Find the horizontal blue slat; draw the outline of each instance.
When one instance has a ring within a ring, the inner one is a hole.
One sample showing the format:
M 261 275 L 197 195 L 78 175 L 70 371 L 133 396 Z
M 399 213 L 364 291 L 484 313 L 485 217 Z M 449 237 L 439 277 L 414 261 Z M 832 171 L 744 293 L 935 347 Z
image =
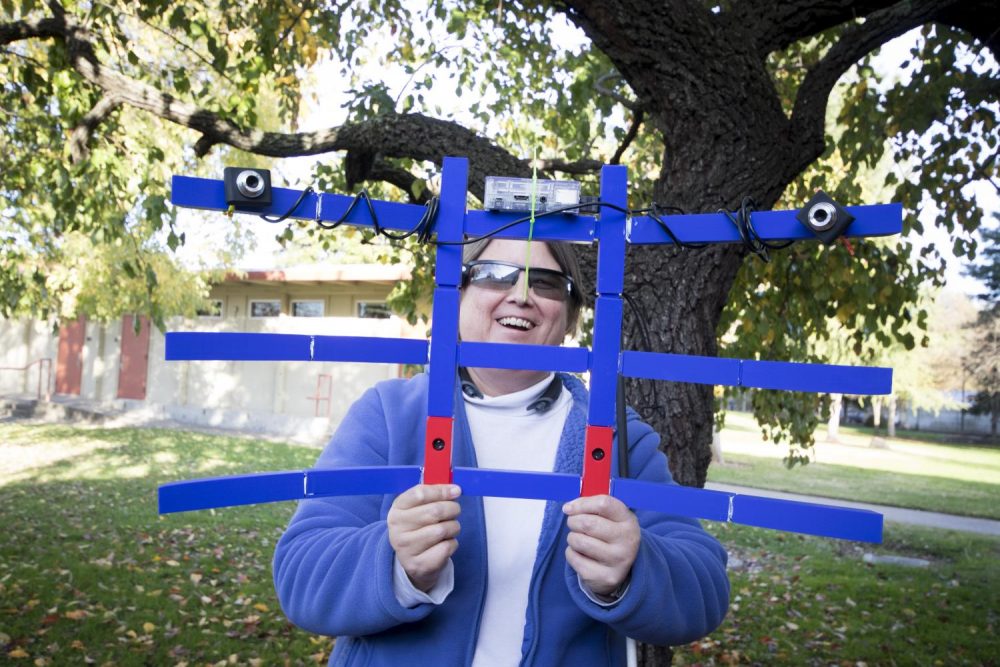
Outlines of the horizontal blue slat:
M 726 521 L 729 507 L 729 494 L 718 491 L 640 481 L 631 479 L 612 478 L 612 495 L 631 508 L 649 510 L 672 514 L 719 521 Z
M 421 475 L 419 466 L 381 466 L 377 467 L 358 467 L 335 469 L 309 470 L 302 473 L 305 477 L 305 494 L 310 497 L 398 494 L 420 483 Z
M 754 496 L 738 495 L 734 497 L 734 509 L 732 519 L 734 523 L 819 536 L 878 543 L 882 541 L 883 515 L 866 510 L 830 506 Z
M 892 393 L 892 370 L 888 368 L 870 367 L 858 367 L 835 365 L 805 364 L 752 360 L 743 362 L 742 381 L 743 386 L 771 389 L 788 390 L 823 393 L 838 393 L 858 395 L 880 395 Z
M 310 349 L 311 336 L 304 335 L 257 333 L 216 333 L 194 332 L 168 332 L 165 337 L 165 359 L 169 361 L 180 360 L 235 360 L 258 361 L 284 361 L 309 360 L 311 356 Z
M 596 220 L 592 217 L 567 213 L 557 213 L 536 218 L 531 236 L 535 240 L 559 240 L 593 243 Z M 497 238 L 528 239 L 530 223 L 525 221 L 499 232 L 494 232 L 518 219 L 527 217 L 525 213 L 497 213 L 479 210 L 467 211 L 465 222 L 466 233 L 473 238 L 489 234 Z
M 285 471 L 210 478 L 168 483 L 158 487 L 158 506 L 160 514 L 234 506 L 292 500 L 303 497 L 303 471 Z
M 227 211 L 223 180 L 208 179 L 175 175 L 172 179 L 171 192 L 171 202 L 176 206 L 206 210 Z M 424 214 L 425 208 L 418 205 L 372 200 L 373 206 L 381 228 L 396 231 L 409 231 L 414 228 Z M 262 208 L 243 208 L 236 211 L 253 215 L 262 214 L 273 216 L 281 216 L 288 212 L 301 195 L 302 190 L 273 187 L 272 192 L 272 205 Z M 320 220 L 330 223 L 337 220 L 347 209 L 354 197 L 350 196 L 323 193 Z M 319 195 L 311 194 L 305 197 L 299 205 L 288 217 L 292 219 L 315 220 Z M 358 202 L 345 224 L 362 227 L 373 227 L 372 220 L 367 208 L 362 202 Z
M 855 395 L 878 395 L 891 393 L 892 370 L 887 368 L 745 360 L 688 355 L 627 351 L 622 354 L 622 375 L 629 377 L 706 384 L 826 393 L 841 393 Z
M 170 361 L 189 360 L 299 361 L 313 361 L 426 364 L 428 345 L 427 340 L 390 338 L 337 336 L 315 336 L 291 334 L 207 332 L 168 332 L 166 336 L 165 358 Z
M 587 371 L 589 352 L 587 348 L 474 342 L 459 342 L 459 365 L 467 367 L 474 367 L 575 372 Z
M 724 521 L 728 519 L 736 523 L 821 536 L 875 542 L 881 541 L 882 516 L 873 512 L 699 489 L 625 479 L 614 479 L 611 493 L 631 508 L 695 518 Z M 248 504 L 344 495 L 396 494 L 420 482 L 420 469 L 415 466 L 386 466 L 261 473 L 168 483 L 159 488 L 159 510 L 161 514 Z M 454 468 L 454 482 L 462 487 L 464 495 L 566 501 L 579 496 L 580 478 L 576 475 L 467 468 Z
M 738 229 L 728 217 L 721 213 L 704 213 L 660 216 L 677 238 L 684 243 L 736 243 L 741 241 Z M 902 205 L 898 203 L 844 207 L 856 218 L 843 234 L 850 237 L 872 237 L 896 234 L 902 232 Z M 753 212 L 751 218 L 755 229 L 761 238 L 774 241 L 815 239 L 814 235 L 796 219 L 797 210 Z M 660 225 L 647 216 L 637 216 L 632 219 L 627 237 L 631 244 L 672 244 L 673 242 Z
M 453 481 L 462 488 L 463 495 L 548 500 L 564 502 L 580 496 L 580 476 L 557 473 L 548 473 L 466 468 L 456 467 L 453 471 Z
M 740 386 L 740 360 L 715 357 L 630 351 L 624 351 L 622 355 L 621 373 L 625 376 L 669 381 L 732 386 Z

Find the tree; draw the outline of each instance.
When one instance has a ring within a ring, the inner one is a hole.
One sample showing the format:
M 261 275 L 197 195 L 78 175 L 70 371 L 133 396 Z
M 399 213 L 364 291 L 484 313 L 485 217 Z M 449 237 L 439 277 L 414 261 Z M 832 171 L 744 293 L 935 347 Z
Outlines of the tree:
M 974 344 L 969 357 L 971 361 L 967 366 L 978 389 L 973 397 L 970 412 L 977 414 L 989 414 L 991 418 L 991 433 L 995 439 L 1000 421 L 1000 226 L 993 226 L 979 230 L 984 243 L 983 260 L 968 267 L 966 274 L 983 282 L 986 291 L 976 296 L 984 306 L 972 328 Z M 1000 222 L 1000 215 L 994 214 L 995 222 Z
M 486 174 L 530 176 L 529 154 L 541 146 L 543 172 L 592 179 L 602 161 L 629 164 L 635 205 L 655 202 L 689 211 L 735 209 L 749 195 L 758 209 L 799 205 L 820 185 L 844 203 L 864 202 L 858 174 L 887 158 L 896 166 L 885 178 L 893 197 L 907 205 L 906 232 L 924 231 L 913 212 L 934 201 L 940 210 L 936 223 L 952 233 L 958 255 L 970 254 L 981 209 L 962 189 L 975 180 L 994 179 L 997 151 L 997 51 L 1000 20 L 996 0 L 840 0 L 825 2 L 570 0 L 563 3 L 438 0 L 425 7 L 400 3 L 330 3 L 248 0 L 242 3 L 69 3 L 2 0 L 0 98 L 4 152 L 14 158 L 0 185 L 3 244 L 0 303 L 4 313 L 42 310 L 50 300 L 43 270 L 21 272 L 31 256 L 58 247 L 64 233 L 76 230 L 99 245 L 123 237 L 140 217 L 175 243 L 174 211 L 163 204 L 168 172 L 210 171 L 219 161 L 342 153 L 343 161 L 323 160 L 314 173 L 318 186 L 386 183 L 403 198 L 420 202 L 431 187 L 425 176 L 449 153 L 469 156 L 471 195 L 481 197 Z M 809 343 L 833 316 L 847 328 L 858 363 L 895 338 L 911 348 L 917 340 L 902 328 L 921 283 L 941 280 L 941 262 L 932 246 L 917 252 L 906 242 L 866 242 L 828 248 L 799 243 L 763 263 L 738 245 L 692 250 L 636 247 L 629 251 L 626 289 L 648 321 L 652 350 L 715 356 L 721 332 L 736 332 L 724 354 L 822 362 Z M 713 388 L 679 384 L 658 385 L 629 381 L 629 399 L 663 436 L 673 473 L 682 484 L 703 485 L 711 455 Z M 338 58 L 354 96 L 346 123 L 314 132 L 296 131 L 302 72 L 322 55 Z M 754 410 L 776 438 L 808 446 L 818 419 L 816 395 L 755 391 Z M 388 83 L 351 78 L 373 40 L 386 45 L 386 60 L 412 75 L 406 95 L 391 96 Z M 870 56 L 889 40 L 923 27 L 900 71 L 880 72 Z M 467 125 L 432 115 L 437 95 L 446 86 L 471 101 Z M 565 49 L 548 36 L 554 21 L 566 19 L 591 41 L 583 50 Z M 625 345 L 640 348 L 639 324 L 626 316 Z M 417 274 L 427 266 L 425 249 L 417 249 Z M 274 119 L 261 112 L 266 100 L 273 100 Z M 581 252 L 591 278 L 594 256 Z

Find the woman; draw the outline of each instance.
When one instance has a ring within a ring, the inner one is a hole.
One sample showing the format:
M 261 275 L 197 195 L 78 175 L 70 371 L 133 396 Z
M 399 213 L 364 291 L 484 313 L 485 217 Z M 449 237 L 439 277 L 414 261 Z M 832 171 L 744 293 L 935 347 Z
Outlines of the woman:
M 582 497 L 564 505 L 534 500 L 464 497 L 455 485 L 417 485 L 396 497 L 330 497 L 302 502 L 276 549 L 273 580 L 284 611 L 294 623 L 313 632 L 338 637 L 330 665 L 578 665 L 623 665 L 626 636 L 658 645 L 677 645 L 711 632 L 724 617 L 729 595 L 725 550 L 693 520 L 643 511 L 634 513 L 612 496 Z M 518 370 L 473 368 L 463 371 L 461 399 L 456 401 L 453 453 L 454 466 L 581 473 L 588 394 L 580 381 L 570 375 Z M 556 345 L 575 329 L 582 301 L 576 264 L 568 245 L 531 243 L 501 239 L 466 246 L 459 326 L 461 340 Z M 381 382 L 355 403 L 318 461 L 316 468 L 377 465 L 412 465 L 421 463 L 428 383 L 425 374 L 412 379 Z M 629 455 L 633 478 L 672 484 L 657 434 L 629 410 Z M 530 256 L 529 289 L 525 288 L 524 257 Z

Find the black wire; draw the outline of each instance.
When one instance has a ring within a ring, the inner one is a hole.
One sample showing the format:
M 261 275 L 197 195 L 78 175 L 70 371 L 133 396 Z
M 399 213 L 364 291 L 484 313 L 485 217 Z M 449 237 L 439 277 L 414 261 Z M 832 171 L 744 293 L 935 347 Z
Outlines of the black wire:
M 622 296 L 628 304 L 638 324 L 643 345 L 645 351 L 649 352 L 653 351 L 651 340 L 645 319 L 639 310 L 635 302 L 631 296 L 623 292 Z M 657 406 L 659 403 L 657 388 L 657 383 L 652 383 L 653 405 Z
M 649 208 L 640 212 L 648 212 L 649 217 L 661 226 L 664 231 L 673 242 L 675 246 L 684 249 L 698 249 L 706 247 L 709 244 L 701 243 L 690 243 L 682 242 L 672 231 L 665 221 L 661 218 L 659 214 L 661 210 L 673 211 L 682 214 L 686 213 L 681 209 L 673 206 L 661 206 L 654 202 Z
M 262 219 L 270 223 L 277 223 L 286 220 L 297 208 L 300 205 L 307 195 L 314 192 L 313 186 L 309 186 L 304 190 L 302 191 L 293 205 L 283 214 L 277 217 L 273 217 L 262 214 L 260 216 Z
M 764 262 L 769 262 L 768 250 L 775 250 L 789 247 L 794 241 L 782 243 L 769 243 L 758 234 L 752 222 L 752 214 L 755 209 L 755 201 L 748 196 L 742 199 L 740 207 L 735 211 L 731 212 L 725 209 L 719 209 L 736 226 L 744 245 L 749 252 L 757 256 Z
M 595 202 L 589 202 L 553 209 L 535 214 L 534 218 L 536 219 L 552 215 L 594 206 L 605 207 L 628 214 L 634 213 L 629 209 L 625 208 L 606 202 L 599 201 Z M 468 245 L 484 239 L 490 238 L 503 231 L 520 224 L 531 221 L 530 215 L 515 220 L 491 231 L 479 237 L 472 238 L 461 241 L 435 241 L 434 243 L 438 245 Z

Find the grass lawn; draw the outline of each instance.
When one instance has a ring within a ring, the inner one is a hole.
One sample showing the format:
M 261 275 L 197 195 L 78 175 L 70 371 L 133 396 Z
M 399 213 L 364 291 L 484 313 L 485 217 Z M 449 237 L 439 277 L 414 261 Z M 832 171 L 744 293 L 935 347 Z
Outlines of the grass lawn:
M 709 469 L 709 481 L 838 498 L 995 519 L 1000 518 L 1000 448 L 896 439 L 886 440 L 887 448 L 872 448 L 870 432 L 842 427 L 840 444 L 824 442 L 825 430 L 817 432 L 814 462 L 788 470 L 781 461 L 787 448 L 763 441 L 750 414 L 728 413 L 722 436 L 724 464 L 713 464 Z
M 79 428 L 0 423 L 0 520 L 7 534 L 0 544 L 0 663 L 31 665 L 220 665 L 325 664 L 333 641 L 298 630 L 285 621 L 272 590 L 270 563 L 274 545 L 295 507 L 287 503 L 164 516 L 156 515 L 156 486 L 162 482 L 204 476 L 310 467 L 317 450 L 264 441 L 160 430 Z M 678 664 L 742 662 L 798 664 L 865 661 L 869 664 L 988 664 L 995 661 L 1000 590 L 1000 539 L 888 526 L 883 546 L 819 539 L 724 524 L 707 524 L 741 564 L 732 571 L 733 606 L 723 626 L 709 638 L 678 650 Z M 866 550 L 923 557 L 933 562 L 927 570 L 863 564 L 861 557 Z

